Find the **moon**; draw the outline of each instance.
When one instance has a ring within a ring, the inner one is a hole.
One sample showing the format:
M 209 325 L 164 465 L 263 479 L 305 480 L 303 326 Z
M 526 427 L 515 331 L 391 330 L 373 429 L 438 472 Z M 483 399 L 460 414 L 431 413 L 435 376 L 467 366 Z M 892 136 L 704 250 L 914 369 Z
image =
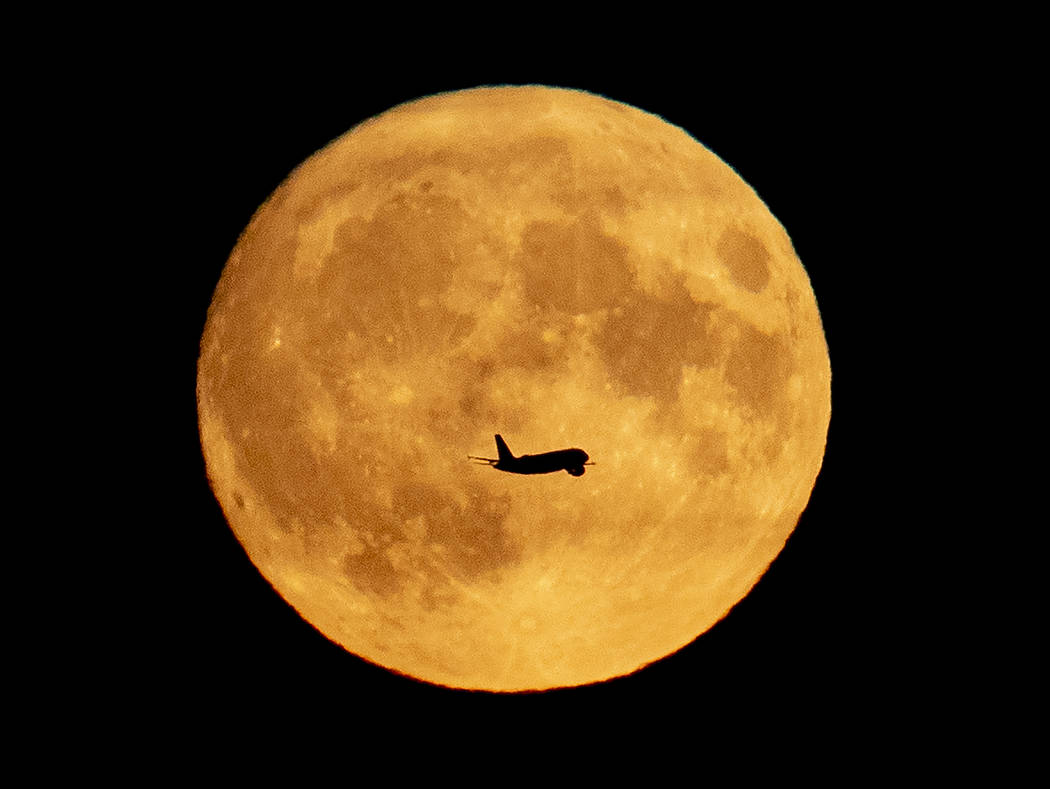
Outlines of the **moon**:
M 397 673 L 439 685 L 493 691 L 537 690 L 593 683 L 636 671 L 696 640 L 746 595 L 780 551 L 805 508 L 822 462 L 830 414 L 830 362 L 814 292 L 787 234 L 753 190 L 733 170 L 682 129 L 640 109 L 577 90 L 501 86 L 439 94 L 394 108 L 350 130 L 299 166 L 256 213 L 228 259 L 209 309 L 198 362 L 197 394 L 200 435 L 209 481 L 234 534 L 260 573 L 305 620 L 346 650 Z M 517 455 L 580 446 L 594 462 L 580 478 L 564 473 L 518 476 L 467 463 L 467 454 L 494 456 L 497 432 Z

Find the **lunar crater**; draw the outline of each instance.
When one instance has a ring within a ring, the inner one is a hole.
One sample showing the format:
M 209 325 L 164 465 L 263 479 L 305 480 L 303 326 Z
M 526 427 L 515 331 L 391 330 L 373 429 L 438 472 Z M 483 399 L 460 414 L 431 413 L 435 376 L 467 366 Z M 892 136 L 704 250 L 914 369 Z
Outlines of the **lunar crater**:
M 729 228 L 723 232 L 718 242 L 716 249 L 720 261 L 729 269 L 732 280 L 738 285 L 754 293 L 762 292 L 770 280 L 769 252 L 758 238 L 735 228 Z

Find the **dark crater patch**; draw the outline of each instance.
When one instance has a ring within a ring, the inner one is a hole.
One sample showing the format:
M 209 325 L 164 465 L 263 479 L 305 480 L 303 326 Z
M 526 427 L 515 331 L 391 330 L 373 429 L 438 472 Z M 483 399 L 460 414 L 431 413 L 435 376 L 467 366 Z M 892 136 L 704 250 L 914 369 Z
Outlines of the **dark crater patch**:
M 322 341 L 326 336 L 337 337 L 349 330 L 369 340 L 369 346 L 381 355 L 394 358 L 405 352 L 428 351 L 463 339 L 473 327 L 475 318 L 452 312 L 441 305 L 439 296 L 448 285 L 453 268 L 476 253 L 479 240 L 459 203 L 441 194 L 399 195 L 382 206 L 370 221 L 350 220 L 341 225 L 336 234 L 336 244 L 315 284 L 318 293 L 302 302 L 317 306 L 305 322 Z
M 725 473 L 729 470 L 728 452 L 728 439 L 725 432 L 708 428 L 696 431 L 688 455 L 691 463 L 690 467 L 696 469 L 702 476 L 716 476 Z
M 783 409 L 787 406 L 785 397 L 787 381 L 792 371 L 792 354 L 783 337 L 764 333 L 747 324 L 739 324 L 739 339 L 731 349 L 726 363 L 725 378 L 734 388 L 737 398 L 759 416 L 781 418 Z
M 303 425 L 302 403 L 312 396 L 311 383 L 303 378 L 299 364 L 283 354 L 254 355 L 246 353 L 237 353 L 230 356 L 214 395 L 218 408 L 227 422 L 229 434 L 236 437 L 238 471 L 263 500 L 264 506 L 278 513 L 298 513 L 307 521 L 329 520 L 340 512 L 341 502 L 333 492 L 344 488 L 345 480 L 329 464 L 318 462 L 314 449 L 315 441 Z
M 394 510 L 396 518 L 401 521 L 423 516 L 426 527 L 426 542 L 442 546 L 448 571 L 458 578 L 470 580 L 494 571 L 516 560 L 519 553 L 508 539 L 504 530 L 504 522 L 510 510 L 510 496 L 492 497 L 479 488 L 470 490 L 465 504 L 458 502 L 453 496 L 437 487 L 424 482 L 411 482 L 400 486 L 395 493 Z
M 392 509 L 379 515 L 364 534 L 365 550 L 347 554 L 343 561 L 343 569 L 348 578 L 360 589 L 374 595 L 386 596 L 402 589 L 399 573 L 389 559 L 389 552 L 402 547 L 414 568 L 426 574 L 428 580 L 422 592 L 424 604 L 436 605 L 455 596 L 446 579 L 446 574 L 464 581 L 473 581 L 519 560 L 521 551 L 507 536 L 503 525 L 512 505 L 509 496 L 489 496 L 481 488 L 469 490 L 466 503 L 461 503 L 449 493 L 429 483 L 408 481 L 398 486 L 394 492 Z M 422 542 L 410 544 L 403 527 L 404 522 L 421 517 L 426 529 Z
M 720 354 L 717 338 L 709 331 L 709 316 L 717 307 L 711 304 L 694 301 L 685 287 L 682 276 L 671 279 L 664 293 L 658 296 L 634 289 L 618 299 L 602 331 L 596 336 L 595 343 L 613 380 L 624 393 L 639 396 L 653 396 L 667 403 L 675 400 L 684 363 L 706 368 L 717 362 Z
M 362 553 L 349 553 L 344 556 L 342 565 L 344 574 L 360 589 L 373 596 L 385 597 L 400 591 L 401 587 L 397 571 L 385 554 L 386 546 L 369 544 Z
M 720 238 L 716 248 L 718 258 L 727 269 L 733 282 L 740 287 L 757 294 L 765 289 L 770 279 L 769 261 L 770 257 L 769 252 L 759 239 L 736 228 L 730 228 L 725 231 Z
M 631 287 L 632 273 L 627 261 L 628 250 L 625 245 L 601 231 L 595 218 L 585 217 L 571 224 L 544 221 L 532 222 L 522 236 L 522 247 L 517 264 L 524 276 L 525 296 L 532 304 L 569 314 L 584 313 L 607 306 Z

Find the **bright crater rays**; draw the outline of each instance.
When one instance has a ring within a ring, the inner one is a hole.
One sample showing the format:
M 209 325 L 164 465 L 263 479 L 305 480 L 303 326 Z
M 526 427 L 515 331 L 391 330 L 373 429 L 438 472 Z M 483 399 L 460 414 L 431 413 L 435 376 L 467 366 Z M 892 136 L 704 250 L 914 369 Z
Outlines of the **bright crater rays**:
M 804 509 L 821 463 L 830 412 L 830 366 L 813 291 L 787 235 L 758 197 L 732 170 L 680 129 L 640 110 L 580 92 L 540 88 L 494 88 L 443 94 L 396 108 L 346 133 L 299 167 L 256 214 L 232 253 L 215 294 L 202 342 L 197 385 L 201 435 L 210 481 L 232 529 L 259 570 L 305 619 L 351 652 L 401 673 L 456 687 L 508 690 L 576 685 L 628 673 L 681 647 L 709 628 L 747 593 L 782 547 Z M 490 454 L 498 431 L 519 454 L 582 446 L 597 463 L 578 479 L 563 473 L 523 478 L 467 464 L 466 454 Z

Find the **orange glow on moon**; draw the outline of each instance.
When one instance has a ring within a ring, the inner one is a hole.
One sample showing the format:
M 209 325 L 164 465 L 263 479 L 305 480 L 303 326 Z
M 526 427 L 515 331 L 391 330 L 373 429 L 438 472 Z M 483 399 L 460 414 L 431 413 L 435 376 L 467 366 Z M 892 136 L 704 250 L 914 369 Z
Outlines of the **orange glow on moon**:
M 300 165 L 256 213 L 226 265 L 209 310 L 198 367 L 198 418 L 209 480 L 233 531 L 257 568 L 300 615 L 333 641 L 371 662 L 438 685 L 504 691 L 586 684 L 629 673 L 682 647 L 710 628 L 744 597 L 780 551 L 805 507 L 822 461 L 830 413 L 830 365 L 814 293 L 786 233 L 759 198 L 728 166 L 681 129 L 638 109 L 579 91 L 531 87 L 463 90 L 402 105 L 355 128 Z M 468 464 L 467 454 L 493 456 L 497 431 L 517 454 L 581 446 L 596 463 L 580 478 L 563 473 L 520 477 Z

